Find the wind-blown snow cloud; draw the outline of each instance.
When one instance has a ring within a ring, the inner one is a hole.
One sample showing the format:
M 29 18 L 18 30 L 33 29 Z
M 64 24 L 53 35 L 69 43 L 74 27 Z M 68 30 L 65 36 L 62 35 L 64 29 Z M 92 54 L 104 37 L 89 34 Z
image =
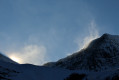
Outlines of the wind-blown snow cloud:
M 83 42 L 78 42 L 79 49 L 77 50 L 80 50 L 84 48 L 87 48 L 90 42 L 95 39 L 99 37 L 99 32 L 97 28 L 97 26 L 94 20 L 92 20 L 88 26 L 88 32 L 89 36 L 88 34 L 85 38 L 84 36 Z
M 27 45 L 25 46 L 18 51 L 16 52 L 7 52 L 8 56 L 12 59 L 19 62 L 20 63 L 29 63 L 36 64 L 37 65 L 42 64 L 46 62 L 46 51 L 47 53 L 46 47 L 42 46 L 34 45 Z

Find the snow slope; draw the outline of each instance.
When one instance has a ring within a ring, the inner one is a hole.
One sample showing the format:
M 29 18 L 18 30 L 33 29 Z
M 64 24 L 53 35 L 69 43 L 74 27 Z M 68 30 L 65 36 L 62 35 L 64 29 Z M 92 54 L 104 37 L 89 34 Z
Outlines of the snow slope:
M 117 35 L 103 34 L 105 35 L 103 35 L 99 38 L 92 41 L 87 48 L 83 49 L 82 50 L 71 55 L 65 58 L 61 59 L 56 62 L 52 62 L 50 63 L 44 64 L 44 66 L 55 67 L 63 68 L 73 70 L 87 70 L 98 71 L 110 69 L 114 68 L 119 67 L 119 36 Z
M 64 69 L 58 68 L 52 68 L 40 66 L 38 66 L 30 64 L 15 64 L 3 62 L 0 62 L 0 80 L 63 80 L 67 77 L 72 73 L 76 72 L 78 71 L 72 71 Z M 82 71 L 81 71 L 77 73 L 82 73 Z
M 119 76 L 119 70 L 117 69 L 107 70 L 98 72 L 88 71 L 74 70 L 70 70 L 58 68 L 54 68 L 39 66 L 34 65 L 30 64 L 15 64 L 4 62 L 0 62 L 0 80 L 63 80 L 67 78 L 68 76 L 69 78 L 69 75 L 73 73 L 83 74 L 87 75 L 82 79 L 78 79 L 81 80 L 119 80 L 119 78 L 117 79 L 112 79 L 114 78 L 118 76 Z M 77 78 L 76 80 L 78 80 Z

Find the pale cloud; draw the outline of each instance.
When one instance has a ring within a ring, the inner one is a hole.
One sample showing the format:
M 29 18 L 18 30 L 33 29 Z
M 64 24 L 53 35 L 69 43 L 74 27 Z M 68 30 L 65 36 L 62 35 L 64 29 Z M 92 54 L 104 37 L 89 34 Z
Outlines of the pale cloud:
M 47 47 L 35 45 L 27 45 L 25 46 L 18 51 L 12 52 L 5 52 L 9 55 L 7 56 L 16 61 L 17 61 L 22 64 L 23 63 L 29 63 L 33 64 L 40 65 L 46 62 L 47 57 L 46 52 L 47 51 L 46 48 Z
M 97 28 L 97 26 L 94 20 L 92 20 L 88 26 L 88 32 L 87 33 L 88 35 L 82 39 L 83 41 L 84 42 L 80 42 L 80 39 L 78 43 L 77 41 L 79 47 L 78 51 L 82 49 L 87 48 L 90 42 L 95 39 L 99 37 L 99 32 Z

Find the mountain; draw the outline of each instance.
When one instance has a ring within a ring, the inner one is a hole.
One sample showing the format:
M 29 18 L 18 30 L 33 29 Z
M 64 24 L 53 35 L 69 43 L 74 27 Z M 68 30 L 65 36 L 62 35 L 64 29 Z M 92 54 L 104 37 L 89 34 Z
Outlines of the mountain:
M 69 75 L 70 75 L 71 71 L 64 69 L 56 68 L 52 68 L 40 66 L 31 64 L 19 64 L 13 61 L 9 58 L 6 56 L 4 56 L 1 52 L 0 57 L 0 80 L 62 80 Z
M 41 66 L 30 64 L 19 64 L 13 61 L 9 58 L 1 54 L 0 55 L 0 80 L 119 80 L 119 42 L 119 36 L 117 35 L 104 34 L 99 38 L 94 40 L 90 43 L 88 47 L 65 58 L 61 59 L 56 62 L 51 62 Z
M 0 80 L 119 80 L 119 71 L 118 69 L 114 69 L 106 71 L 94 72 L 90 71 L 89 73 L 89 71 L 75 70 L 70 70 L 59 68 L 51 68 L 42 66 L 38 66 L 30 64 L 16 64 L 4 62 L 0 62 Z
M 18 63 L 14 61 L 9 58 L 1 53 L 0 54 L 0 61 L 6 62 L 15 63 L 15 64 Z
M 0 80 L 62 80 L 66 77 L 72 72 L 69 71 L 64 69 L 50 68 L 39 66 L 34 65 L 30 64 L 15 64 L 4 62 L 5 63 L 1 62 L 0 63 Z
M 68 69 L 73 70 L 85 70 L 98 71 L 110 69 L 119 67 L 119 36 L 117 35 L 103 34 L 100 38 L 96 39 L 91 42 L 90 43 L 87 48 L 83 49 L 82 50 L 71 55 L 65 58 L 61 59 L 56 62 L 52 62 L 44 64 L 44 66 L 52 67 L 56 67 Z

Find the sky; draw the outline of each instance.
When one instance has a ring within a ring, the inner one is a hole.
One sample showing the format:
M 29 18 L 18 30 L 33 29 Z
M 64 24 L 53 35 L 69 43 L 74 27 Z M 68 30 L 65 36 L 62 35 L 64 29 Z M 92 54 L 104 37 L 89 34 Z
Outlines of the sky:
M 81 49 L 86 47 L 90 41 L 101 36 L 102 34 L 107 33 L 115 35 L 119 35 L 119 5 L 119 0 L 0 0 L 0 52 L 5 55 L 20 63 L 29 63 L 39 65 L 41 65 L 47 62 L 53 61 L 57 61 L 57 60 L 72 54 L 73 53 L 78 51 Z

